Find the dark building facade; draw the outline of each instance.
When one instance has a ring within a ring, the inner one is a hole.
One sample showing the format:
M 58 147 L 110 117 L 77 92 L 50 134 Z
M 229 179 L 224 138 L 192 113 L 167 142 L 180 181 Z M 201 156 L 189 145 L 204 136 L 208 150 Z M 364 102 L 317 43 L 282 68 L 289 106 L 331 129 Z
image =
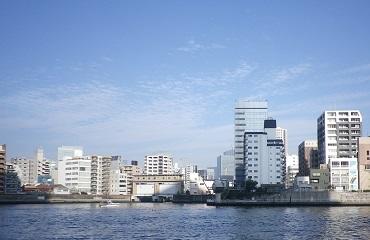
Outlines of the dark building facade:
M 298 148 L 299 166 L 299 176 L 309 176 L 310 174 L 310 169 L 315 169 L 319 168 L 319 163 L 318 152 L 317 141 L 315 140 L 305 140 L 300 144 Z

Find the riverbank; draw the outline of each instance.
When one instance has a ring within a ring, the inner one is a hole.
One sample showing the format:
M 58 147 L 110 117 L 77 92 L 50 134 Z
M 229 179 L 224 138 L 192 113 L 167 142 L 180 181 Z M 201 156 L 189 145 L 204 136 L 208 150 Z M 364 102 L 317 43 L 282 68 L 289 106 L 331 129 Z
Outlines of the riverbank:
M 99 203 L 107 199 L 111 199 L 115 202 L 121 203 L 128 202 L 132 201 L 131 195 L 107 196 L 100 196 L 72 194 L 55 194 L 33 193 L 28 193 L 26 194 L 6 194 L 0 195 L 0 204 L 37 204 L 60 203 Z
M 208 201 L 206 205 L 213 206 L 244 206 L 248 207 L 257 206 L 271 207 L 288 206 L 370 206 L 370 193 L 358 192 L 342 192 L 322 191 L 316 192 L 284 192 L 279 194 L 267 195 L 261 195 L 254 198 L 248 199 L 221 199 L 221 194 L 216 194 L 214 201 Z

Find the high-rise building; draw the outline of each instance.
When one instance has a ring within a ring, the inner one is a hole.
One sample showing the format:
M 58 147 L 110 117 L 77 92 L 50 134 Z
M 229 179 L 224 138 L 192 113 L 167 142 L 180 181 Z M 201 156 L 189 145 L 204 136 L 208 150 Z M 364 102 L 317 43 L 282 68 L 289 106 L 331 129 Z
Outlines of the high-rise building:
M 235 180 L 235 168 L 234 153 L 234 149 L 232 149 L 227 151 L 226 151 L 221 155 L 217 157 L 217 164 L 218 176 L 219 176 L 221 180 L 226 180 L 231 181 L 231 182 Z
M 295 177 L 299 172 L 299 165 L 298 156 L 296 155 L 287 155 L 286 158 L 286 187 L 289 188 L 293 187 Z
M 5 191 L 5 184 L 6 166 L 6 145 L 4 144 L 0 144 L 0 193 L 4 193 Z
M 288 155 L 288 133 L 287 129 L 281 128 L 282 127 L 277 127 L 276 130 L 276 138 L 279 139 L 283 140 L 284 147 L 286 155 Z
M 362 191 L 369 191 L 370 189 L 370 137 L 361 137 L 359 138 L 358 139 L 358 156 L 359 186 L 359 190 Z
M 91 155 L 93 156 L 85 156 L 90 159 L 91 159 L 91 194 L 100 195 L 105 195 L 109 193 L 110 180 L 110 176 L 112 157 L 108 156 L 107 157 L 101 156 Z
M 246 173 L 247 178 L 258 182 L 258 186 L 265 184 L 285 184 L 285 177 L 286 173 L 285 164 L 285 153 L 283 141 L 280 139 L 276 139 L 276 120 L 268 119 L 264 121 L 264 131 L 246 131 L 245 134 L 244 151 L 246 166 Z
M 162 175 L 171 174 L 173 173 L 172 158 L 170 155 L 166 154 L 156 154 L 152 155 L 149 155 L 145 156 L 144 163 L 144 174 L 147 175 Z
M 60 180 L 63 181 L 65 186 L 71 190 L 71 192 L 77 192 L 81 193 L 82 192 L 90 194 L 92 187 L 92 179 L 91 175 L 92 163 L 91 157 L 86 156 L 84 157 L 80 157 L 66 158 L 63 160 L 64 162 L 65 169 L 63 169 L 64 175 L 63 173 L 64 179 Z
M 76 157 L 82 157 L 83 155 L 83 149 L 82 147 L 74 146 L 60 146 L 62 147 L 58 147 L 58 184 L 64 185 L 64 187 L 66 183 L 65 180 L 66 177 L 65 174 L 66 165 L 65 164 L 67 159 L 70 159 Z
M 320 115 L 317 121 L 318 152 L 320 163 L 329 164 L 330 158 L 350 158 L 357 157 L 357 139 L 361 136 L 362 122 L 362 117 L 360 111 L 356 110 L 342 110 L 338 111 L 326 111 Z
M 11 158 L 10 162 L 12 165 L 16 165 L 20 168 L 21 173 L 19 177 L 21 181 L 22 186 L 28 184 L 33 184 L 37 183 L 37 161 L 33 159 L 29 159 L 22 157 L 17 157 L 15 158 Z
M 235 156 L 234 154 L 235 162 L 235 175 L 237 186 L 242 186 L 246 179 L 245 172 L 246 171 L 245 167 L 244 144 L 244 134 L 246 131 L 251 132 L 264 132 L 264 120 L 266 120 L 268 116 L 268 105 L 267 101 L 256 101 L 240 100 L 236 102 L 234 109 L 234 140 Z
M 197 165 L 194 165 L 188 164 L 186 167 L 181 170 L 181 173 L 184 177 L 185 190 L 189 190 L 190 188 L 191 176 L 196 176 L 192 173 L 198 173 L 198 169 Z M 207 175 L 207 170 L 205 170 L 206 172 L 206 177 Z M 205 179 L 207 178 L 202 178 Z
M 311 168 L 315 168 L 315 169 L 319 168 L 319 163 L 318 154 L 317 141 L 315 140 L 305 140 L 300 144 L 298 148 L 299 168 L 299 175 L 302 176 L 309 176 L 310 174 L 310 170 Z

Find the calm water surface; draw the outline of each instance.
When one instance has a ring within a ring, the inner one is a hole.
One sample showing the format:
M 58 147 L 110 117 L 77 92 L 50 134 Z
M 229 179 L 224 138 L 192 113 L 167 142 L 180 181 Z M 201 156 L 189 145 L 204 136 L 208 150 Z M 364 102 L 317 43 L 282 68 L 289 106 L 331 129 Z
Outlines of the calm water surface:
M 337 207 L 259 208 L 209 207 L 205 205 L 177 205 L 169 203 L 156 204 L 148 203 L 126 203 L 117 208 L 99 208 L 97 204 L 63 204 L 31 205 L 0 205 L 0 239 L 130 239 L 370 239 L 370 207 Z

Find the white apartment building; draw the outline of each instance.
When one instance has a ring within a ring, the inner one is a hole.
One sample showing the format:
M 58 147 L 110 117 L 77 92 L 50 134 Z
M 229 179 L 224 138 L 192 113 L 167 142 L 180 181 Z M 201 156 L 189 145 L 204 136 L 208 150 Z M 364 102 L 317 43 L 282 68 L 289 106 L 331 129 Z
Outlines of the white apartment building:
M 287 129 L 281 128 L 282 127 L 277 127 L 276 130 L 276 139 L 280 139 L 283 140 L 284 147 L 286 155 L 288 155 L 288 133 Z
M 112 169 L 110 172 L 110 181 L 109 194 L 112 195 L 127 195 L 132 193 L 129 193 L 128 188 L 129 182 L 127 174 L 123 169 L 124 168 L 119 168 L 117 169 Z
M 171 156 L 167 154 L 156 154 L 152 155 L 149 155 L 145 156 L 144 163 L 144 174 L 147 175 L 161 175 L 172 174 L 173 172 L 173 168 L 172 164 L 173 160 Z
M 286 187 L 288 188 L 293 187 L 294 183 L 294 180 L 296 176 L 299 172 L 299 160 L 297 155 L 287 155 L 286 158 Z
M 110 174 L 112 158 L 110 157 L 91 155 L 93 156 L 85 156 L 90 159 L 91 159 L 91 194 L 100 195 L 108 194 L 109 193 L 110 181 Z
M 356 157 L 358 149 L 357 146 L 357 139 L 361 136 L 362 130 L 362 117 L 360 111 L 356 110 L 342 110 L 338 111 L 326 111 L 317 119 L 318 141 L 318 151 L 320 163 L 329 164 L 330 158 L 349 158 Z
M 60 184 L 66 186 L 65 178 L 66 178 L 65 172 L 66 166 L 65 164 L 67 159 L 70 159 L 76 157 L 82 157 L 83 155 L 83 149 L 82 147 L 74 146 L 60 146 L 62 147 L 58 147 L 58 181 L 57 179 L 58 184 Z
M 75 157 L 73 158 L 68 158 L 64 160 L 65 170 L 64 168 L 65 177 L 66 178 L 62 180 L 65 182 L 65 186 L 69 188 L 73 192 L 84 192 L 90 194 L 91 192 L 91 157 Z
M 247 179 L 251 179 L 258 182 L 258 187 L 262 184 L 285 184 L 285 154 L 283 141 L 280 139 L 276 139 L 276 120 L 269 119 L 264 121 L 264 131 L 249 131 L 245 132 L 245 144 L 244 142 L 245 149 L 244 151 L 246 166 L 245 165 Z
M 198 169 L 197 165 L 193 165 L 189 164 L 184 168 L 181 168 L 180 173 L 181 174 L 184 176 L 184 181 L 185 191 L 190 189 L 191 174 L 196 173 L 198 173 Z
M 9 162 L 13 165 L 17 165 L 20 172 L 19 177 L 21 181 L 22 186 L 28 184 L 35 184 L 37 181 L 37 161 L 33 160 L 34 159 L 29 159 L 22 157 L 18 157 L 16 158 L 12 158 Z
M 245 173 L 246 171 L 245 167 L 244 144 L 244 135 L 246 131 L 253 132 L 264 132 L 264 121 L 268 116 L 268 105 L 267 101 L 260 101 L 238 100 L 235 105 L 234 110 L 234 143 L 235 153 L 234 157 L 235 161 L 235 178 L 238 185 L 242 185 L 246 179 Z
M 50 175 L 50 162 L 46 159 L 45 159 L 44 155 L 44 151 L 40 146 L 38 149 L 37 147 L 36 153 L 37 169 L 37 174 L 38 176 L 45 175 Z
M 333 188 L 338 191 L 358 191 L 358 163 L 357 158 L 331 158 L 329 166 L 330 168 L 330 182 Z

